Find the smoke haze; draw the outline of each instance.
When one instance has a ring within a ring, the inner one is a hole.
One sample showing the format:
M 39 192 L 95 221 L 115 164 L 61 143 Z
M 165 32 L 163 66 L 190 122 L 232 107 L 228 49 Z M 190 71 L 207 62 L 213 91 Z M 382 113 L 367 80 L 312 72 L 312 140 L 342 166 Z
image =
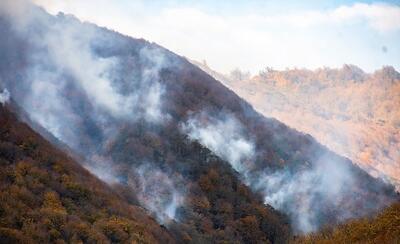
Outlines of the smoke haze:
M 163 52 L 154 47 L 143 47 L 138 50 L 138 56 L 130 56 L 127 60 L 143 67 L 140 73 L 122 70 L 124 66 L 119 56 L 103 53 L 99 50 L 115 50 L 112 46 L 120 40 L 91 24 L 82 23 L 73 17 L 59 13 L 56 21 L 37 8 L 22 0 L 15 1 L 2 1 L 0 5 L 1 13 L 9 17 L 12 25 L 20 37 L 29 40 L 27 44 L 32 50 L 27 58 L 30 64 L 24 75 L 27 79 L 22 79 L 18 84 L 8 81 L 4 81 L 20 97 L 22 106 L 29 114 L 31 118 L 73 149 L 86 156 L 88 169 L 104 181 L 112 185 L 124 181 L 110 166 L 116 164 L 109 158 L 102 157 L 98 153 L 102 145 L 97 148 L 82 146 L 82 138 L 87 133 L 96 133 L 102 138 L 97 138 L 99 143 L 105 143 L 113 138 L 116 131 L 115 120 L 128 121 L 132 123 L 137 120 L 142 119 L 151 124 L 157 124 L 168 119 L 168 115 L 162 112 L 162 99 L 164 88 L 160 81 L 159 72 L 173 62 L 166 62 Z M 132 168 L 133 174 L 137 177 L 132 189 L 137 195 L 139 202 L 157 216 L 159 222 L 166 223 L 168 219 L 174 219 L 176 209 L 183 201 L 183 195 L 177 191 L 170 175 L 144 163 L 138 168 Z M 0 93 L 0 103 L 6 103 L 10 97 L 7 89 Z M 91 111 L 82 118 L 82 111 Z
M 6 89 L 5 89 L 1 92 L 0 93 L 0 103 L 3 105 L 8 102 L 10 98 L 10 94 L 8 90 Z
M 200 210 L 189 212 L 187 223 L 199 226 L 204 224 L 206 228 L 219 233 L 221 228 L 235 223 L 232 232 L 239 231 L 244 215 L 262 216 L 247 209 L 257 206 L 277 220 L 276 228 L 261 224 L 257 227 L 263 234 L 268 227 L 283 233 L 286 225 L 274 209 L 265 207 L 258 198 L 240 193 L 235 172 L 224 166 L 225 161 L 240 175 L 240 179 L 252 190 L 262 195 L 264 202 L 289 215 L 296 231 L 307 232 L 318 229 L 322 224 L 365 215 L 385 205 L 385 196 L 391 197 L 391 191 L 382 193 L 386 186 L 363 174 L 348 161 L 330 152 L 308 137 L 289 129 L 279 122 L 259 116 L 250 106 L 229 90 L 181 58 L 156 45 L 137 39 L 133 39 L 88 23 L 83 23 L 73 17 L 61 13 L 56 16 L 47 15 L 42 9 L 30 6 L 22 0 L 12 1 L 7 0 L 0 3 L 0 22 L 9 41 L 0 41 L 2 56 L 6 61 L 0 63 L 1 80 L 7 88 L 0 97 L 6 101 L 8 90 L 31 118 L 42 126 L 87 161 L 85 167 L 109 184 L 122 184 L 130 188 L 141 205 L 151 211 L 160 223 L 167 224 L 174 220 L 179 221 L 179 209 L 185 206 L 188 188 L 196 190 L 190 194 L 198 196 L 201 200 L 195 201 Z M 220 180 L 218 176 L 231 184 L 228 192 L 224 189 L 204 190 L 199 182 L 202 178 L 206 183 L 212 179 Z M 215 161 L 222 167 L 210 170 L 207 166 L 210 150 L 216 157 Z M 223 216 L 219 214 L 220 204 L 226 206 L 227 214 Z M 224 112 L 212 113 L 208 111 L 220 111 L 222 106 Z
M 263 195 L 265 203 L 288 214 L 291 219 L 292 226 L 299 232 L 306 233 L 318 230 L 323 222 L 321 218 L 322 211 L 328 206 L 335 208 L 335 216 L 339 222 L 362 215 L 374 209 L 367 207 L 359 212 L 351 212 L 346 206 L 356 205 L 356 197 L 351 197 L 356 177 L 351 169 L 351 165 L 331 153 L 325 153 L 321 152 L 314 162 L 307 162 L 304 168 L 299 171 L 294 171 L 285 168 L 274 171 L 267 168 L 256 168 L 256 154 L 254 142 L 246 136 L 243 125 L 231 114 L 223 113 L 213 117 L 204 112 L 190 117 L 186 123 L 182 125 L 182 130 L 187 133 L 190 139 L 197 141 L 209 149 L 216 155 L 227 161 L 242 176 L 242 180 L 255 191 L 259 192 Z
M 176 209 L 184 204 L 184 197 L 183 190 L 178 190 L 179 188 L 178 184 L 183 187 L 185 185 L 180 178 L 179 182 L 179 177 L 170 173 L 167 173 L 163 170 L 152 164 L 142 164 L 141 166 L 134 170 L 136 176 L 128 181 L 128 185 L 136 192 L 139 202 L 153 213 L 155 214 L 159 222 L 165 224 L 172 220 L 176 220 Z
M 30 65 L 25 75 L 30 78 L 24 80 L 24 86 L 31 91 L 24 99 L 23 106 L 30 115 L 58 138 L 66 142 L 70 145 L 77 141 L 76 135 L 80 134 L 73 125 L 80 123 L 77 114 L 79 108 L 78 101 L 74 101 L 71 95 L 71 89 L 87 97 L 93 109 L 93 113 L 89 115 L 96 124 L 106 130 L 109 119 L 121 119 L 132 120 L 144 118 L 151 123 L 156 123 L 164 118 L 161 107 L 161 99 L 164 89 L 159 82 L 158 72 L 165 66 L 163 54 L 154 48 L 143 48 L 139 52 L 139 59 L 147 63 L 139 77 L 127 77 L 126 88 L 115 82 L 122 80 L 121 74 L 118 69 L 121 61 L 117 56 L 107 56 L 97 51 L 98 47 L 109 46 L 113 43 L 112 36 L 106 36 L 102 31 L 90 24 L 83 24 L 73 17 L 59 14 L 56 22 L 51 18 L 46 18 L 41 9 L 25 7 L 29 4 L 19 0 L 2 2 L 2 10 L 10 10 L 5 12 L 12 17 L 12 25 L 22 37 L 26 37 L 29 41 L 28 45 L 36 51 L 29 54 Z M 39 27 L 42 31 L 35 31 Z
M 246 160 L 251 159 L 254 155 L 254 147 L 252 143 L 243 136 L 242 131 L 243 129 L 237 120 L 233 116 L 226 114 L 220 114 L 220 118 L 210 117 L 204 112 L 193 116 L 182 126 L 182 130 L 187 133 L 190 139 L 199 141 L 203 145 L 208 148 L 221 158 L 229 162 L 236 171 L 243 173 L 246 169 L 243 164 Z

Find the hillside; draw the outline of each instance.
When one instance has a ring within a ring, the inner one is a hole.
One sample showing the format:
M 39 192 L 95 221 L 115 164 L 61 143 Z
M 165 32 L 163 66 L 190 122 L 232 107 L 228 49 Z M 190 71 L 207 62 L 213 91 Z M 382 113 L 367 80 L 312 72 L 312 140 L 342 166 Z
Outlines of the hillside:
M 79 242 L 92 243 L 130 242 L 151 243 L 174 243 L 173 239 L 169 233 L 165 230 L 140 207 L 129 204 L 116 194 L 106 185 L 61 151 L 55 148 L 27 125 L 19 120 L 16 115 L 10 112 L 11 107 L 0 105 L 0 162 L 1 166 L 0 177 L 0 243 L 75 243 Z
M 400 243 L 400 203 L 396 203 L 387 208 L 377 215 L 372 218 L 366 218 L 350 221 L 335 228 L 328 228 L 318 233 L 310 234 L 306 236 L 295 239 L 292 243 L 327 243 L 325 244 L 334 243 Z
M 383 178 L 399 187 L 400 183 L 400 136 L 399 132 L 400 124 L 400 74 L 391 67 L 385 67 L 372 74 L 367 74 L 355 66 L 347 65 L 340 69 L 323 68 L 314 71 L 302 69 L 287 70 L 283 71 L 268 70 L 250 79 L 240 80 L 234 77 L 223 76 L 200 63 L 195 63 L 201 68 L 223 82 L 230 88 L 253 105 L 258 111 L 267 116 L 276 118 L 291 127 L 309 134 L 337 153 L 347 157 L 374 176 Z
M 128 37 L 60 13 L 56 16 L 49 15 L 41 9 L 30 5 L 18 5 L 19 1 L 12 1 L 0 17 L 0 56 L 0 84 L 27 113 L 29 117 L 70 148 L 75 155 L 85 155 L 83 163 L 90 171 L 111 186 L 120 185 L 115 190 L 128 201 L 146 208 L 158 222 L 164 225 L 182 241 L 197 243 L 227 242 L 232 243 L 285 243 L 293 232 L 307 232 L 317 230 L 323 225 L 340 223 L 349 218 L 369 215 L 388 205 L 397 198 L 392 187 L 370 176 L 347 159 L 337 155 L 321 145 L 311 137 L 293 130 L 276 120 L 261 116 L 244 100 L 185 59 L 153 43 Z

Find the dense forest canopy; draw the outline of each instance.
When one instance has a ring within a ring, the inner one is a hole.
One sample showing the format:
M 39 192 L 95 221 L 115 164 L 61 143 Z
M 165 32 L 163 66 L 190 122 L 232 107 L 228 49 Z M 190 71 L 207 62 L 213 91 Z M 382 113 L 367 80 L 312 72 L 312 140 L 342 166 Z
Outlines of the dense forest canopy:
M 45 242 L 80 240 L 89 242 L 88 236 L 111 242 L 176 240 L 197 243 L 286 243 L 295 234 L 318 231 L 322 226 L 338 224 L 352 218 L 363 217 L 376 213 L 398 198 L 392 186 L 372 177 L 349 160 L 330 151 L 310 136 L 291 129 L 277 120 L 261 116 L 244 100 L 213 78 L 183 58 L 154 43 L 132 38 L 61 13 L 56 16 L 50 15 L 40 8 L 22 1 L 8 1 L 0 3 L 0 88 L 4 97 L 8 94 L 2 107 L 2 154 L 5 170 L 2 185 L 6 191 L 20 190 L 23 198 L 9 198 L 0 213 L 6 222 L 0 222 L 4 238 L 31 238 Z M 83 234 L 79 235 L 72 222 L 80 224 Z M 30 216 L 38 209 L 49 215 Z M 10 206 L 14 203 L 21 205 L 17 214 Z M 34 228 L 40 228 L 39 236 L 34 235 Z M 125 206 L 132 211 L 120 212 Z M 10 103 L 13 108 L 11 113 L 7 110 Z M 29 128 L 35 128 L 42 137 Z

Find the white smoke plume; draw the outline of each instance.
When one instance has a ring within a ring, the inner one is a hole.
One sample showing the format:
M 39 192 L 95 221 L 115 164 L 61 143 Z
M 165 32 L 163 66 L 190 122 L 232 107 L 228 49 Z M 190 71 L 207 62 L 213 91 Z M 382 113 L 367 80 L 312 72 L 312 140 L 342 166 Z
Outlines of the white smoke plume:
M 158 123 L 168 117 L 162 111 L 162 97 L 165 89 L 160 82 L 159 71 L 169 65 L 162 52 L 154 47 L 143 47 L 135 58 L 146 64 L 143 68 L 143 72 L 127 81 L 129 88 L 119 86 L 122 74 L 118 70 L 121 63 L 126 61 L 117 56 L 107 56 L 97 52 L 96 48 L 113 48 L 114 36 L 104 34 L 104 30 L 87 23 L 82 23 L 73 17 L 61 14 L 56 17 L 47 15 L 43 10 L 32 6 L 24 0 L 7 0 L 0 3 L 1 14 L 8 17 L 14 29 L 21 37 L 29 41 L 30 50 L 29 55 L 29 65 L 24 83 L 29 92 L 24 95 L 23 108 L 30 113 L 30 116 L 61 140 L 69 144 L 76 142 L 76 134 L 80 134 L 71 127 L 80 122 L 73 110 L 80 106 L 73 98 L 69 91 L 71 86 L 77 89 L 89 99 L 91 103 L 95 122 L 107 130 L 106 116 L 117 119 L 134 120 L 142 118 L 151 123 Z
M 242 128 L 239 122 L 234 117 L 227 114 L 222 114 L 217 118 L 208 117 L 206 113 L 200 113 L 190 118 L 182 127 L 183 132 L 187 134 L 191 140 L 199 141 L 202 145 L 208 148 L 218 156 L 223 159 L 229 162 L 235 170 L 244 174 L 247 168 L 243 163 L 247 160 L 252 158 L 254 153 L 254 147 L 252 143 L 244 137 Z
M 152 212 L 160 223 L 167 224 L 172 220 L 177 220 L 177 209 L 184 204 L 184 191 L 180 189 L 178 185 L 185 185 L 181 181 L 180 177 L 171 173 L 168 173 L 164 170 L 152 164 L 146 163 L 135 169 L 135 177 L 129 180 L 128 184 L 136 193 L 137 198 L 140 204 Z
M 8 90 L 6 89 L 5 89 L 1 92 L 0 93 L 0 103 L 3 105 L 8 102 L 9 102 L 10 98 L 10 94 Z
M 143 48 L 140 52 L 140 57 L 151 62 L 150 68 L 145 68 L 143 76 L 144 82 L 151 84 L 151 86 L 143 92 L 147 92 L 147 96 L 143 99 L 144 101 L 140 103 L 141 109 L 145 111 L 145 115 L 144 116 L 147 121 L 155 121 L 159 122 L 169 118 L 169 116 L 161 111 L 162 106 L 162 102 L 161 98 L 164 93 L 164 87 L 158 82 L 160 78 L 159 75 L 160 70 L 169 66 L 173 64 L 167 61 L 163 53 L 159 49 L 155 49 Z
M 89 26 L 83 28 L 81 23 L 71 24 L 68 20 L 66 24 L 53 25 L 52 30 L 47 33 L 45 40 L 46 46 L 49 50 L 50 57 L 56 65 L 55 72 L 60 76 L 64 75 L 63 72 L 67 71 L 69 75 L 72 75 L 74 80 L 85 92 L 98 108 L 108 110 L 114 117 L 134 119 L 143 115 L 138 113 L 142 108 L 144 111 L 144 117 L 150 122 L 157 122 L 161 117 L 160 101 L 163 89 L 158 82 L 158 71 L 163 68 L 162 54 L 152 55 L 156 52 L 146 49 L 142 50 L 140 54 L 140 58 L 148 59 L 153 62 L 150 68 L 146 70 L 142 78 L 143 85 L 137 90 L 127 94 L 123 94 L 113 84 L 111 75 L 120 61 L 116 57 L 104 58 L 94 54 L 90 44 L 96 40 L 100 34 L 94 29 Z M 147 92 L 148 95 L 144 97 L 142 94 Z
M 9 21 L 16 39 L 26 40 L 27 65 L 21 79 L 6 83 L 12 93 L 18 94 L 20 104 L 33 120 L 37 122 L 61 141 L 85 157 L 88 162 L 85 167 L 102 180 L 111 185 L 115 184 L 126 183 L 119 175 L 135 175 L 128 183 L 132 188 L 141 204 L 155 215 L 160 222 L 165 223 L 176 218 L 176 209 L 183 204 L 184 196 L 177 186 L 177 177 L 163 171 L 152 164 L 144 163 L 138 168 L 133 168 L 124 174 L 118 171 L 118 167 L 112 159 L 100 156 L 97 148 L 89 148 L 93 145 L 102 148 L 117 135 L 118 126 L 140 120 L 159 125 L 170 117 L 163 112 L 163 95 L 165 89 L 161 81 L 160 72 L 174 63 L 166 59 L 166 52 L 155 46 L 140 41 L 136 42 L 112 32 L 87 23 L 82 23 L 73 17 L 61 13 L 56 16 L 51 16 L 24 0 L 6 0 L 0 2 L 0 17 Z M 1 104 L 9 99 L 9 92 L 6 90 L 0 94 Z M 83 141 L 93 139 L 89 137 L 94 137 L 97 143 Z
M 18 84 L 9 82 L 7 87 L 14 97 L 19 97 L 24 100 L 21 104 L 31 117 L 69 146 L 88 157 L 93 157 L 92 152 L 84 146 L 98 144 L 81 142 L 89 139 L 82 136 L 82 130 L 76 128 L 85 128 L 88 136 L 99 135 L 93 139 L 104 145 L 116 135 L 114 127 L 123 126 L 113 121 L 132 122 L 140 118 L 152 123 L 161 123 L 168 117 L 162 110 L 164 88 L 159 76 L 162 69 L 171 65 L 164 53 L 155 47 L 141 46 L 139 51 L 125 43 L 121 35 L 117 38 L 113 35 L 87 23 L 82 23 L 70 16 L 47 16 L 43 11 L 24 5 L 24 0 L 6 0 L 0 2 L 0 17 L 7 16 L 21 40 L 25 40 L 28 51 L 28 67 Z M 264 194 L 265 202 L 290 214 L 293 223 L 303 232 L 312 231 L 318 227 L 319 196 L 338 204 L 345 187 L 351 187 L 351 176 L 342 165 L 338 165 L 328 157 L 320 160 L 324 163 L 310 162 L 312 166 L 294 174 L 287 170 L 273 172 L 263 169 L 255 172 L 256 147 L 251 138 L 247 137 L 244 128 L 234 116 L 223 113 L 214 117 L 204 113 L 193 116 L 182 126 L 182 131 L 189 135 L 190 139 L 198 141 L 217 155 L 231 164 L 233 169 L 240 173 L 246 184 Z M 160 222 L 168 222 L 168 219 L 175 219 L 177 210 L 184 202 L 184 191 L 179 189 L 180 181 L 178 177 L 152 165 L 144 164 L 140 167 L 132 170 L 135 176 L 128 180 L 133 190 L 137 191 L 138 200 L 158 217 Z M 100 164 L 92 169 L 94 173 L 110 184 L 121 181 L 105 166 Z M 347 218 L 347 212 L 338 212 L 339 217 Z M 123 46 L 123 60 L 117 47 Z M 132 67 L 123 65 L 127 63 L 133 63 Z M 115 52 L 119 55 L 113 55 L 106 52 Z M 137 74 L 131 70 L 141 70 Z
M 172 221 L 178 221 L 177 216 L 177 209 L 185 204 L 185 192 L 183 179 L 178 175 L 173 173 L 168 170 L 159 168 L 159 167 L 152 163 L 143 163 L 139 166 L 132 167 L 128 175 L 127 180 L 120 176 L 119 170 L 109 166 L 110 164 L 114 164 L 111 159 L 98 156 L 94 156 L 90 160 L 97 163 L 84 165 L 88 170 L 102 180 L 110 185 L 121 184 L 127 184 L 132 190 L 141 206 L 142 206 L 151 212 L 156 218 L 158 222 L 167 225 Z
M 346 210 L 346 206 L 344 201 L 344 197 L 347 190 L 351 189 L 352 183 L 352 176 L 347 165 L 336 163 L 327 156 L 319 159 L 315 166 L 309 169 L 295 173 L 291 173 L 288 171 L 279 171 L 272 173 L 263 172 L 256 180 L 251 179 L 252 187 L 263 193 L 265 203 L 269 204 L 277 209 L 288 211 L 294 225 L 296 229 L 306 233 L 318 230 L 320 223 L 320 216 L 318 216 L 318 208 L 323 205 L 321 196 L 323 196 L 324 201 L 328 201 L 323 204 L 332 204 L 341 209 L 336 217 L 342 221 L 351 217 L 351 213 Z M 344 205 L 340 208 L 340 204 Z
M 216 116 L 211 116 L 204 112 L 190 117 L 181 127 L 183 132 L 187 134 L 190 139 L 198 142 L 209 149 L 216 155 L 225 160 L 241 175 L 244 183 L 254 190 L 261 193 L 264 198 L 264 202 L 288 214 L 294 229 L 299 232 L 306 233 L 318 230 L 323 223 L 321 219 L 322 209 L 330 206 L 335 213 L 335 217 L 339 222 L 354 217 L 360 217 L 356 213 L 352 212 L 351 207 L 354 202 L 352 190 L 354 176 L 350 168 L 350 164 L 346 164 L 329 154 L 320 155 L 314 162 L 304 162 L 303 168 L 292 171 L 288 168 L 284 168 L 273 171 L 267 168 L 256 168 L 256 148 L 254 142 L 246 136 L 246 132 L 240 123 L 233 115 L 222 113 Z
M 93 174 L 95 175 L 101 180 L 105 182 L 110 185 L 119 184 L 123 182 L 123 178 L 119 177 L 116 171 L 113 167 L 109 166 L 113 164 L 113 163 L 112 159 L 104 157 L 97 155 L 95 155 L 88 159 L 88 162 L 83 165 L 83 166 Z M 91 162 L 95 162 L 95 164 L 93 163 Z

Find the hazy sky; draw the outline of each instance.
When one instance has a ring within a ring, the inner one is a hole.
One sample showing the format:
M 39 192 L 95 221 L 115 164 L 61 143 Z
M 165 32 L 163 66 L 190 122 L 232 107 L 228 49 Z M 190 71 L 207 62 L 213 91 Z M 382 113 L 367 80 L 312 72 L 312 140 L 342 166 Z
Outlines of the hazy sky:
M 241 0 L 221 1 L 209 0 L 201 1 L 189 0 L 185 1 L 105 0 L 33 0 L 54 14 L 60 11 L 76 15 L 80 19 L 96 23 L 137 38 L 143 38 L 161 45 L 179 54 L 195 60 L 206 60 L 211 67 L 219 71 L 228 72 L 236 67 L 255 73 L 267 66 L 279 69 L 294 67 L 318 68 L 322 66 L 339 67 L 346 63 L 355 64 L 366 71 L 370 72 L 384 65 L 391 65 L 400 71 L 400 0 L 380 2 L 370 1 L 318 1 L 314 0 L 306 1 L 291 0 L 287 1 L 249 1 Z

